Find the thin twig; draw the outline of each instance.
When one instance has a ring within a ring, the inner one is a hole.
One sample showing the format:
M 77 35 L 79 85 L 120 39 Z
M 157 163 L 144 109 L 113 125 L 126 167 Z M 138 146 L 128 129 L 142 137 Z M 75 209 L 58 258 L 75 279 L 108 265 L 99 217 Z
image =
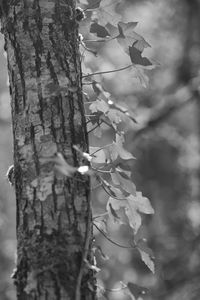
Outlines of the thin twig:
M 94 216 L 93 219 L 94 220 L 98 218 L 100 218 L 108 215 L 108 212 L 104 212 L 106 213 L 103 213 L 99 215 Z
M 109 237 L 108 237 L 104 231 L 102 230 L 93 222 L 93 224 L 96 228 L 108 241 L 117 246 L 121 248 L 128 249 L 135 249 L 135 247 L 131 246 L 125 246 L 118 243 L 114 241 Z
M 125 67 L 113 70 L 107 71 L 97 72 L 85 75 L 82 76 L 82 78 L 84 78 L 97 75 L 106 74 L 117 72 L 125 70 L 133 66 L 133 64 L 129 65 Z
M 89 131 L 87 132 L 88 134 L 95 130 L 96 128 L 100 127 L 100 126 L 103 122 L 102 121 L 94 127 Z

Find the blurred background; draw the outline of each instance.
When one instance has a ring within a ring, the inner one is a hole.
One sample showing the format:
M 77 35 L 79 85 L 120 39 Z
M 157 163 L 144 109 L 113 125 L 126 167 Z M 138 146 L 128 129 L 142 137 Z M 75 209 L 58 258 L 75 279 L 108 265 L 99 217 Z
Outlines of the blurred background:
M 110 259 L 106 260 L 97 254 L 98 264 L 102 270 L 98 276 L 100 285 L 108 290 L 101 299 L 122 300 L 131 299 L 123 291 L 113 292 L 109 290 L 117 289 L 121 286 L 120 282 L 131 282 L 148 288 L 150 292 L 142 297 L 148 300 L 200 300 L 200 143 L 200 98 L 197 92 L 200 84 L 200 0 L 150 0 L 146 1 L 124 0 L 115 10 L 121 14 L 124 22 L 139 21 L 135 31 L 143 36 L 152 47 L 145 49 L 143 54 L 157 62 L 159 66 L 153 70 L 146 70 L 139 68 L 142 79 L 143 86 L 138 78 L 128 71 L 107 74 L 101 76 L 103 88 L 113 94 L 117 103 L 127 107 L 138 123 L 128 122 L 125 129 L 126 148 L 137 158 L 132 168 L 133 178 L 138 190 L 150 199 L 156 214 L 143 218 L 143 224 L 136 238 L 146 238 L 155 256 L 156 274 L 152 274 L 141 260 L 137 252 L 129 249 L 122 249 L 112 244 L 95 229 L 96 242 Z M 6 180 L 5 175 L 8 168 L 12 163 L 12 135 L 10 109 L 10 100 L 7 82 L 7 70 L 3 37 L 0 36 L 0 144 L 0 209 L 0 300 L 15 300 L 15 293 L 10 276 L 15 265 L 15 203 L 13 189 Z M 83 72 L 87 73 L 108 70 L 122 67 L 130 63 L 130 58 L 125 55 L 115 40 L 108 43 L 93 43 L 94 49 L 98 50 L 98 58 L 91 53 L 85 54 Z M 130 238 L 130 229 L 124 225 L 119 228 L 116 224 L 109 224 L 109 234 L 115 241 L 126 245 Z M 94 213 L 101 213 L 105 211 L 107 197 L 103 190 L 97 189 L 93 196 Z M 90 139 L 93 146 L 99 144 L 108 142 L 111 138 L 111 132 L 105 130 L 103 138 L 91 135 Z M 83 21 L 83 27 L 87 25 L 87 21 Z M 142 87 L 148 83 L 148 87 Z

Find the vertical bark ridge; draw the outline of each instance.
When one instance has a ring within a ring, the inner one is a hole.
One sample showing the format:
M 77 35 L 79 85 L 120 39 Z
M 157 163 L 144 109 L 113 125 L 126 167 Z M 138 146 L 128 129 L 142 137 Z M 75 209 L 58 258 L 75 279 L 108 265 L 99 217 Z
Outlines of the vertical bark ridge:
M 23 300 L 70 300 L 75 299 L 75 290 L 77 286 L 77 279 L 80 275 L 80 268 L 83 264 L 82 259 L 85 255 L 90 261 L 92 255 L 85 252 L 86 243 L 85 238 L 89 238 L 89 244 L 87 248 L 91 249 L 92 238 L 91 229 L 91 211 L 89 195 L 89 178 L 75 174 L 73 178 L 66 178 L 61 174 L 55 173 L 52 161 L 44 162 L 44 158 L 48 159 L 58 152 L 62 152 L 69 164 L 76 166 L 83 164 L 83 158 L 73 149 L 73 145 L 77 145 L 84 151 L 88 151 L 88 142 L 82 95 L 80 58 L 79 57 L 77 24 L 75 20 L 75 0 L 9 0 L 7 9 L 3 9 L 2 25 L 8 56 L 8 67 L 10 83 L 14 144 L 14 163 L 16 180 L 15 184 L 17 207 L 17 237 L 18 241 L 17 250 L 18 257 L 15 278 L 17 289 L 18 299 Z M 85 269 L 81 274 L 81 300 L 95 300 L 95 292 L 91 288 L 95 284 L 91 270 Z

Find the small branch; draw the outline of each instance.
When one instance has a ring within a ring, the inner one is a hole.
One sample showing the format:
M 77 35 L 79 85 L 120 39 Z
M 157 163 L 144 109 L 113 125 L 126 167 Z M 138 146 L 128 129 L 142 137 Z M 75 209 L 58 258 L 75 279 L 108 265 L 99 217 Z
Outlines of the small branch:
M 94 216 L 93 219 L 94 220 L 98 218 L 100 218 L 108 215 L 108 213 L 106 212 L 104 213 L 103 213 L 99 215 Z
M 102 150 L 107 147 L 112 146 L 112 144 L 108 144 L 106 145 L 102 147 L 101 147 L 89 155 L 93 156 L 95 153 L 96 153 Z
M 102 180 L 101 179 L 103 191 L 104 190 L 108 195 L 109 196 L 117 200 L 126 201 L 127 201 L 126 197 L 122 198 L 116 197 L 110 193 L 108 191 L 105 187 Z
M 125 67 L 113 70 L 107 71 L 97 72 L 85 75 L 82 76 L 82 78 L 84 78 L 97 75 L 106 74 L 117 72 L 119 72 L 127 69 L 132 67 L 134 65 L 130 64 L 132 65 L 129 65 Z
M 92 191 L 102 186 L 101 182 L 100 184 L 99 184 L 95 186 L 90 188 L 91 192 Z
M 135 247 L 131 246 L 125 246 L 118 243 L 114 241 L 109 237 L 108 237 L 104 231 L 102 230 L 93 222 L 93 224 L 96 228 L 108 241 L 117 246 L 121 248 L 128 249 L 135 249 Z
M 127 289 L 129 287 L 125 286 L 120 287 L 122 288 L 111 289 L 105 288 L 105 291 L 112 293 L 115 292 L 119 292 L 123 290 L 123 289 Z
M 112 170 L 102 170 L 91 167 L 91 169 L 97 172 L 102 173 L 111 174 L 112 172 Z
M 103 123 L 101 122 L 98 124 L 89 131 L 87 132 L 88 134 L 95 130 L 96 128 L 101 127 L 99 126 Z
M 119 37 L 119 33 L 118 35 L 111 38 L 105 39 L 100 39 L 98 40 L 99 39 L 95 40 L 84 40 L 84 42 L 109 42 Z

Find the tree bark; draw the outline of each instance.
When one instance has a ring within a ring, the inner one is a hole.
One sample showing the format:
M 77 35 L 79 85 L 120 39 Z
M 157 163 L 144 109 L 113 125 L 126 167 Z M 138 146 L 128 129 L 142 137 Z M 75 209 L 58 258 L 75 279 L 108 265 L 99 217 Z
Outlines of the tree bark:
M 89 196 L 90 186 L 88 177 L 76 174 L 71 178 L 55 172 L 53 163 L 50 158 L 58 152 L 62 153 L 68 163 L 73 166 L 79 166 L 84 163 L 83 159 L 73 148 L 74 144 L 84 151 L 88 151 L 88 142 L 82 95 L 78 34 L 78 25 L 75 19 L 75 0 L 9 0 L 1 1 L 2 21 L 2 30 L 5 36 L 5 48 L 7 52 L 11 99 L 13 135 L 14 139 L 14 164 L 17 211 L 17 266 L 14 276 L 18 299 L 40 300 L 95 299 L 95 280 L 92 271 L 84 265 L 84 258 L 92 263 L 92 236 L 91 209 Z

